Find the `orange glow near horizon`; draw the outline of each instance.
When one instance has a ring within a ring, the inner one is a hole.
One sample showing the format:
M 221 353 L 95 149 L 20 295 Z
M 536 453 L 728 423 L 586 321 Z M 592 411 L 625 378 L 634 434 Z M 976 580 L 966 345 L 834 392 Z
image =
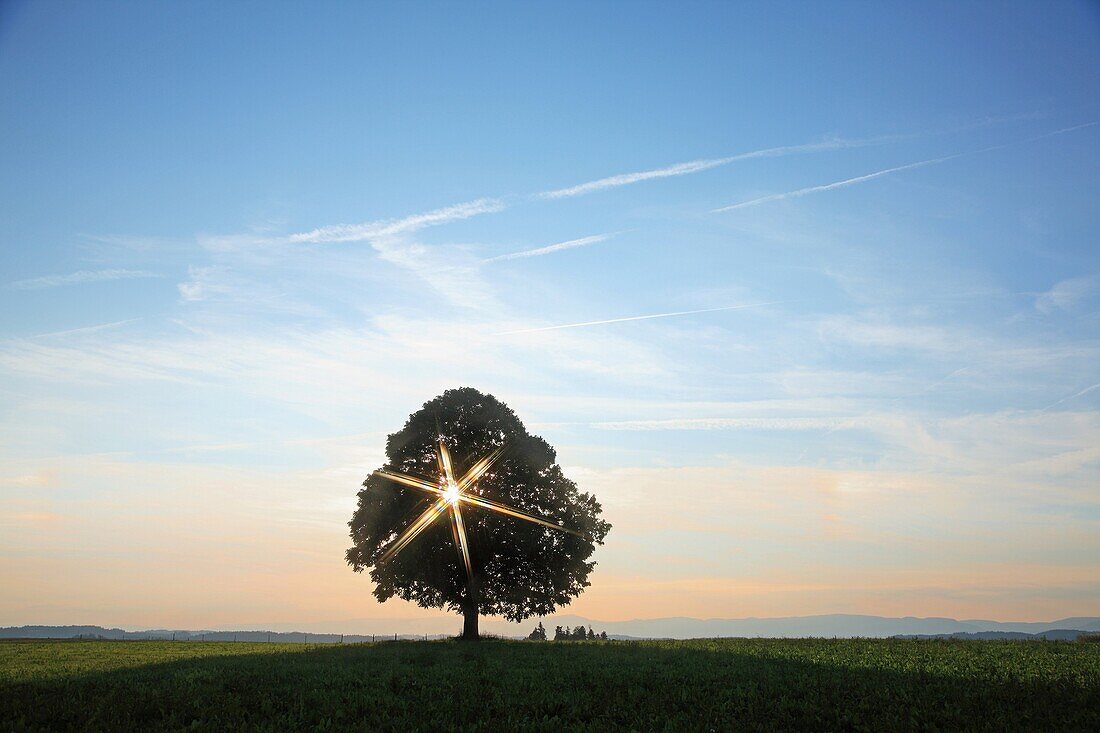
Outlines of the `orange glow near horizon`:
M 1095 615 L 1100 539 L 1087 523 L 1027 514 L 1016 500 L 1028 485 L 1000 475 L 970 480 L 899 472 L 751 465 L 584 468 L 581 460 L 571 460 L 586 487 L 599 495 L 615 540 L 598 548 L 591 586 L 560 612 L 605 622 L 672 617 L 720 618 L 779 617 L 841 613 L 1014 621 L 1042 621 Z M 134 628 L 277 628 L 358 633 L 453 631 L 453 615 L 398 599 L 378 604 L 370 583 L 346 569 L 347 517 L 353 506 L 346 486 L 382 463 L 376 454 L 339 472 L 244 470 L 221 466 L 138 462 L 111 455 L 58 459 L 43 466 L 57 476 L 58 486 L 0 502 L 0 626 L 88 624 Z M 433 465 L 422 478 L 392 474 L 391 479 L 426 498 L 410 521 L 440 498 Z M 469 542 L 474 542 L 469 511 L 478 511 L 486 476 L 458 502 Z M 1011 488 L 999 504 L 985 501 L 992 478 Z M 500 618 L 486 617 L 481 626 L 489 633 L 518 633 Z M 963 521 L 980 513 L 988 524 L 976 527 Z M 486 474 L 502 472 L 501 458 Z

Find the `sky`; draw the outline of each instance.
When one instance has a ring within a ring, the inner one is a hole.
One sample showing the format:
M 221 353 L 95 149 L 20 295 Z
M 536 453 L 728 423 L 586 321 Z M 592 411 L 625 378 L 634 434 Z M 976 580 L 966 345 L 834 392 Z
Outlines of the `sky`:
M 712 618 L 853 613 L 1031 621 L 1100 614 L 1100 9 L 1093 3 L 393 3 L 13 3 L 0 10 L 0 625 L 85 623 L 136 628 L 311 628 L 371 634 L 459 622 L 401 601 L 375 602 L 369 578 L 346 567 L 347 528 L 360 482 L 384 461 L 385 438 L 426 401 L 448 388 L 468 385 L 497 396 L 556 448 L 565 473 L 598 498 L 612 527 L 587 590 L 564 611 L 604 621 L 677 616 Z

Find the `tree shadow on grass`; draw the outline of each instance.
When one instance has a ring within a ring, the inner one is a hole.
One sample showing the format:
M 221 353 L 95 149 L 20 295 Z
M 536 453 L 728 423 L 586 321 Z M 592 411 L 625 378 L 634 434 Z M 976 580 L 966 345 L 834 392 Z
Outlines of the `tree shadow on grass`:
M 266 648 L 258 653 L 238 653 L 227 643 L 224 656 L 207 656 L 21 682 L 0 687 L 0 724 L 4 730 L 169 730 L 557 731 L 902 730 L 1100 730 L 1100 650 L 1066 643 L 906 642 L 878 640 L 698 640 L 657 643 L 404 642 L 328 647 Z M 140 642 L 100 643 L 104 654 L 120 653 L 121 645 Z

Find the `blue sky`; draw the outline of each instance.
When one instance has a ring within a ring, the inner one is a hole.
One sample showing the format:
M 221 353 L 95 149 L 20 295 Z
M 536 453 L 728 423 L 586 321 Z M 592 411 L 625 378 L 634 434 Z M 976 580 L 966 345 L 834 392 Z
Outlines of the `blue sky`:
M 0 621 L 195 626 L 242 623 L 359 625 L 432 616 L 397 600 L 380 607 L 341 560 L 357 483 L 382 461 L 383 439 L 423 402 L 450 386 L 471 385 L 497 395 L 556 447 L 567 473 L 599 496 L 614 527 L 589 590 L 569 610 L 596 618 L 777 615 L 842 612 L 1032 619 L 1094 613 L 1100 598 L 1100 206 L 1100 13 L 1092 4 L 474 4 L 12 4 L 0 11 L 0 423 Z

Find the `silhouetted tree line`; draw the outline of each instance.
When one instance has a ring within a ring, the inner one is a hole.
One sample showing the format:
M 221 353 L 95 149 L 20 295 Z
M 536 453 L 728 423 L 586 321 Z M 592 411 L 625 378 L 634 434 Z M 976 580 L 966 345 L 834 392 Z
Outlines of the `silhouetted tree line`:
M 573 640 L 609 640 L 606 631 L 601 632 L 597 635 L 591 627 L 586 628 L 582 625 L 577 626 L 572 629 L 563 626 L 556 626 L 553 638 L 554 641 Z M 537 626 L 527 638 L 536 641 L 547 641 L 547 632 L 540 620 Z

